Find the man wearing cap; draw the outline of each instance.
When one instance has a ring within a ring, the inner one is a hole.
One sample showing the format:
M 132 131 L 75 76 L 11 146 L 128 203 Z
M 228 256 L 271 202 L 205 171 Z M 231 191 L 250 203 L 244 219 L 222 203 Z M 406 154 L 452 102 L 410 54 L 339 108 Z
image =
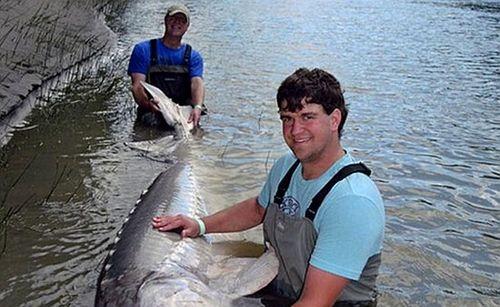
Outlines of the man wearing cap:
M 195 126 L 199 125 L 204 97 L 203 66 L 203 59 L 199 52 L 191 48 L 190 44 L 185 44 L 181 42 L 183 36 L 186 32 L 190 24 L 190 12 L 184 5 L 177 4 L 169 7 L 164 18 L 165 30 L 162 38 L 145 41 L 135 45 L 129 63 L 128 72 L 132 80 L 132 93 L 135 101 L 138 105 L 138 117 L 144 124 L 152 126 L 163 126 L 165 123 L 154 100 L 148 97 L 140 81 L 145 81 L 159 88 L 178 105 L 189 105 L 193 107 L 188 121 L 193 122 Z

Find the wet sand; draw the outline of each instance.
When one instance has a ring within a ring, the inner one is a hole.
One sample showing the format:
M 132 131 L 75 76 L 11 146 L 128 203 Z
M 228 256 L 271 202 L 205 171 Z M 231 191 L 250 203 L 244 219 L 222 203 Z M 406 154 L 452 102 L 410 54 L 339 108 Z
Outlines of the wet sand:
M 46 84 L 59 78 L 61 74 L 102 54 L 106 54 L 116 41 L 116 35 L 106 26 L 105 15 L 115 14 L 124 8 L 126 1 L 116 0 L 105 1 L 101 0 L 41 0 L 36 2 L 25 0 L 3 0 L 0 5 L 0 144 L 4 144 L 3 140 L 11 125 L 17 125 L 30 111 L 19 112 L 20 108 L 28 104 L 27 100 L 33 100 L 33 96 L 39 96 Z

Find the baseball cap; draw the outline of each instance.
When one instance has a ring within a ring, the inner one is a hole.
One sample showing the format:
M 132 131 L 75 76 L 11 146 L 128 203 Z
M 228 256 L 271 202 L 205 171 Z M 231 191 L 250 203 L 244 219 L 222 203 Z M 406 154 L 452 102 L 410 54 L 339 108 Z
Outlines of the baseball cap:
M 187 7 L 181 4 L 175 4 L 168 7 L 166 15 L 167 17 L 172 16 L 178 13 L 180 13 L 186 16 L 187 22 L 189 25 L 190 21 L 190 13 Z

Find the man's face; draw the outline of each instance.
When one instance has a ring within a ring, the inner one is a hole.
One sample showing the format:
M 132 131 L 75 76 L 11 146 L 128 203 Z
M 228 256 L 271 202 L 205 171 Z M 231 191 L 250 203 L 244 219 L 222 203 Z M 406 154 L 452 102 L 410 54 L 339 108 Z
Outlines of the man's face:
M 167 17 L 166 20 L 166 24 L 167 30 L 170 35 L 177 36 L 183 36 L 187 30 L 188 26 L 187 19 L 185 15 L 181 13 L 177 13 L 175 14 Z
M 322 159 L 327 155 L 332 154 L 333 141 L 337 135 L 336 126 L 334 123 L 333 114 L 327 115 L 321 105 L 313 103 L 306 103 L 302 101 L 303 108 L 296 112 L 290 112 L 283 109 L 279 112 L 282 123 L 283 134 L 285 141 L 297 158 L 302 162 L 314 162 Z

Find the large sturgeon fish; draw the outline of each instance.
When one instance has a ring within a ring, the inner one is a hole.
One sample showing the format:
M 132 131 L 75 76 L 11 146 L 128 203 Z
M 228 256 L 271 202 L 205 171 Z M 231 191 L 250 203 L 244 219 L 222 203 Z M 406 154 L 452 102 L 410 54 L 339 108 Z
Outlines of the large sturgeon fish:
M 203 200 L 199 197 L 195 179 L 190 165 L 180 162 L 161 173 L 147 190 L 142 193 L 118 234 L 105 262 L 98 280 L 95 302 L 97 306 L 262 306 L 257 298 L 242 297 L 262 288 L 276 276 L 279 264 L 271 247 L 258 258 L 238 258 L 228 255 L 215 255 L 208 236 L 193 239 L 189 238 L 181 239 L 179 234 L 174 232 L 160 232 L 152 228 L 151 223 L 152 217 L 162 214 L 183 214 L 200 217 L 206 214 Z
M 118 234 L 105 260 L 98 282 L 95 302 L 96 306 L 261 306 L 259 299 L 243 297 L 262 288 L 276 276 L 278 268 L 278 262 L 271 248 L 259 258 L 239 258 L 228 255 L 214 255 L 209 236 L 193 239 L 181 239 L 177 232 L 163 233 L 153 229 L 151 225 L 152 217 L 163 214 L 185 214 L 191 216 L 206 216 L 204 202 L 198 195 L 198 191 L 191 167 L 184 163 L 178 163 L 160 174 L 149 188 L 145 190 L 130 213 Z M 145 82 L 141 82 L 147 93 L 157 101 L 161 112 L 167 124 L 175 128 L 177 138 L 189 139 L 193 127 L 186 120 L 192 107 L 181 107 L 174 103 L 159 89 Z M 170 153 L 175 147 L 169 138 L 163 138 L 159 140 L 129 143 L 128 146 L 148 152 L 163 152 L 170 147 Z

